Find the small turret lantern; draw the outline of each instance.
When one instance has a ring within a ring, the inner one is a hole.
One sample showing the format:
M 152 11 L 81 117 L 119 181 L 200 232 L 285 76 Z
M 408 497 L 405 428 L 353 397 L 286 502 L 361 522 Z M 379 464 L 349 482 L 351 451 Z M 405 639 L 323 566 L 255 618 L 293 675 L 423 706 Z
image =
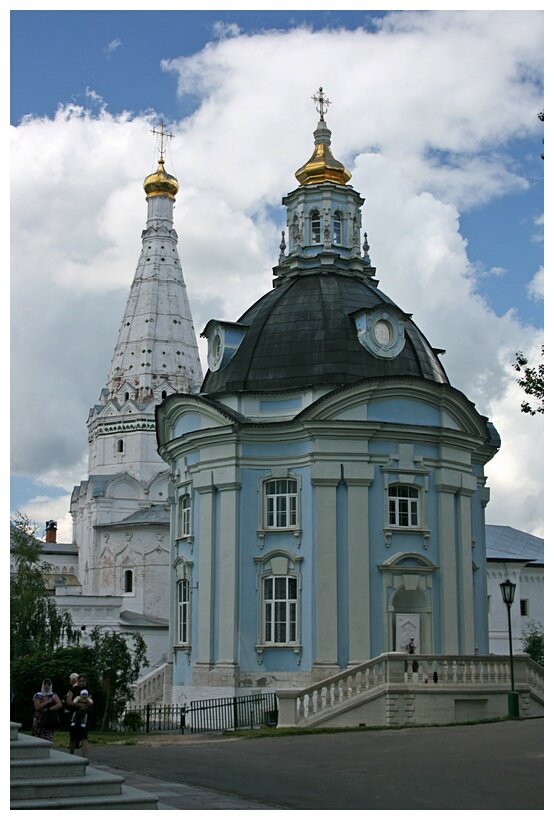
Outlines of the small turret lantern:
M 330 149 L 331 134 L 323 117 L 331 103 L 325 95 L 321 86 L 318 93 L 312 97 L 320 116 L 318 124 L 314 133 L 315 147 L 311 158 L 306 164 L 296 171 L 295 176 L 302 185 L 316 184 L 327 181 L 345 185 L 351 178 L 351 173 L 338 161 L 334 157 Z

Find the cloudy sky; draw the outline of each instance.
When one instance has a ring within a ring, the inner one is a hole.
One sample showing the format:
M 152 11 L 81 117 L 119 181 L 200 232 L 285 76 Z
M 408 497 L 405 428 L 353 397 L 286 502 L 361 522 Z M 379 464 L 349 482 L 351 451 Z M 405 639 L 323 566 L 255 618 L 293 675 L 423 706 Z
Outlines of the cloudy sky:
M 334 153 L 352 173 L 352 184 L 365 198 L 363 218 L 381 288 L 412 316 L 434 347 L 447 349 L 442 359 L 450 378 L 498 428 L 504 445 L 487 468 L 491 493 L 487 520 L 542 535 L 543 418 L 520 413 L 521 394 L 511 364 L 519 348 L 538 363 L 543 336 L 543 185 L 542 138 L 543 14 L 539 11 L 336 12 L 244 11 L 55 12 L 15 11 L 11 15 L 11 510 L 22 509 L 42 526 L 49 517 L 59 520 L 59 540 L 71 540 L 69 500 L 72 487 L 87 476 L 87 415 L 105 383 L 121 318 L 139 254 L 146 213 L 142 181 L 156 165 L 156 145 L 151 129 L 162 117 L 173 132 L 166 167 L 181 183 L 175 211 L 181 258 L 197 334 L 211 317 L 234 320 L 270 287 L 286 215 L 280 199 L 297 186 L 293 172 L 311 156 L 317 113 L 310 97 L 322 86 L 332 102 L 327 115 Z M 198 342 L 204 364 L 206 341 Z

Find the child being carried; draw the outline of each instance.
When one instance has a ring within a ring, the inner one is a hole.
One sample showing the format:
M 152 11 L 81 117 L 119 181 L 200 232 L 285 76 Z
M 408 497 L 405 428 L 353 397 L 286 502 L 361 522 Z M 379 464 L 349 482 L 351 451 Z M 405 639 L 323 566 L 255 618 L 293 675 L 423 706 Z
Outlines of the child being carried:
M 77 706 L 71 717 L 71 726 L 75 726 L 76 723 L 80 723 L 81 727 L 85 728 L 87 724 L 87 710 L 93 705 L 93 701 L 89 694 L 87 689 L 82 689 L 79 695 L 73 699 L 73 704 Z

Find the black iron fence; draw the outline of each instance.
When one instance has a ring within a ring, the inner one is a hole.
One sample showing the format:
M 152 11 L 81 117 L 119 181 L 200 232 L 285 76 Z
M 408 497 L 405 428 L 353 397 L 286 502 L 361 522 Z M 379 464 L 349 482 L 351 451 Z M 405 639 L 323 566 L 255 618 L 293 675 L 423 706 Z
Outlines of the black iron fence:
M 189 707 L 190 725 L 191 732 L 202 732 L 224 730 L 255 729 L 264 726 L 276 727 L 277 723 L 277 703 L 275 693 L 263 693 L 263 694 L 239 696 L 228 698 L 213 699 L 191 702 Z
M 116 728 L 121 731 L 179 731 L 184 732 L 186 721 L 186 707 L 179 705 L 164 705 L 146 704 L 146 705 L 126 710 Z
M 273 692 L 224 698 L 193 701 L 187 706 L 179 705 L 163 705 L 147 704 L 143 706 L 126 710 L 117 726 L 113 728 L 123 731 L 142 731 L 146 732 L 157 731 L 202 732 L 247 729 L 276 726 L 278 717 L 276 696 Z

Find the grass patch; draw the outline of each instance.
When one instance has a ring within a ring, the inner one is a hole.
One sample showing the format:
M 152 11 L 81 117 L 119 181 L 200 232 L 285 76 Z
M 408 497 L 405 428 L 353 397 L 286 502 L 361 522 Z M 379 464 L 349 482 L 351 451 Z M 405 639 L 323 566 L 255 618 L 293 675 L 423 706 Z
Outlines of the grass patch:
M 324 727 L 302 728 L 298 727 L 268 728 L 235 731 L 231 730 L 209 733 L 198 733 L 193 736 L 200 738 L 204 735 L 212 734 L 230 737 L 254 739 L 271 737 L 345 733 L 350 732 L 369 732 L 425 728 L 435 728 L 471 725 L 502 722 L 511 719 L 506 716 L 501 718 L 491 718 L 479 720 L 447 723 L 435 723 L 400 725 L 396 726 L 384 725 L 344 727 Z M 94 731 L 88 737 L 89 746 L 102 745 L 123 745 L 127 746 L 136 745 L 141 741 L 153 741 L 157 738 L 163 738 L 169 735 L 176 736 L 178 732 L 147 732 Z M 63 750 L 67 750 L 69 746 L 69 732 L 61 730 L 54 734 L 54 748 Z M 21 734 L 30 734 L 30 731 L 25 731 Z
M 352 727 L 319 727 L 307 728 L 293 727 L 271 728 L 262 728 L 255 730 L 227 731 L 223 734 L 253 739 L 269 737 L 299 735 L 328 734 L 355 732 L 382 731 L 428 728 L 436 728 L 494 723 L 506 721 L 509 717 L 500 717 L 469 721 L 446 723 L 437 723 L 390 725 L 358 726 Z

